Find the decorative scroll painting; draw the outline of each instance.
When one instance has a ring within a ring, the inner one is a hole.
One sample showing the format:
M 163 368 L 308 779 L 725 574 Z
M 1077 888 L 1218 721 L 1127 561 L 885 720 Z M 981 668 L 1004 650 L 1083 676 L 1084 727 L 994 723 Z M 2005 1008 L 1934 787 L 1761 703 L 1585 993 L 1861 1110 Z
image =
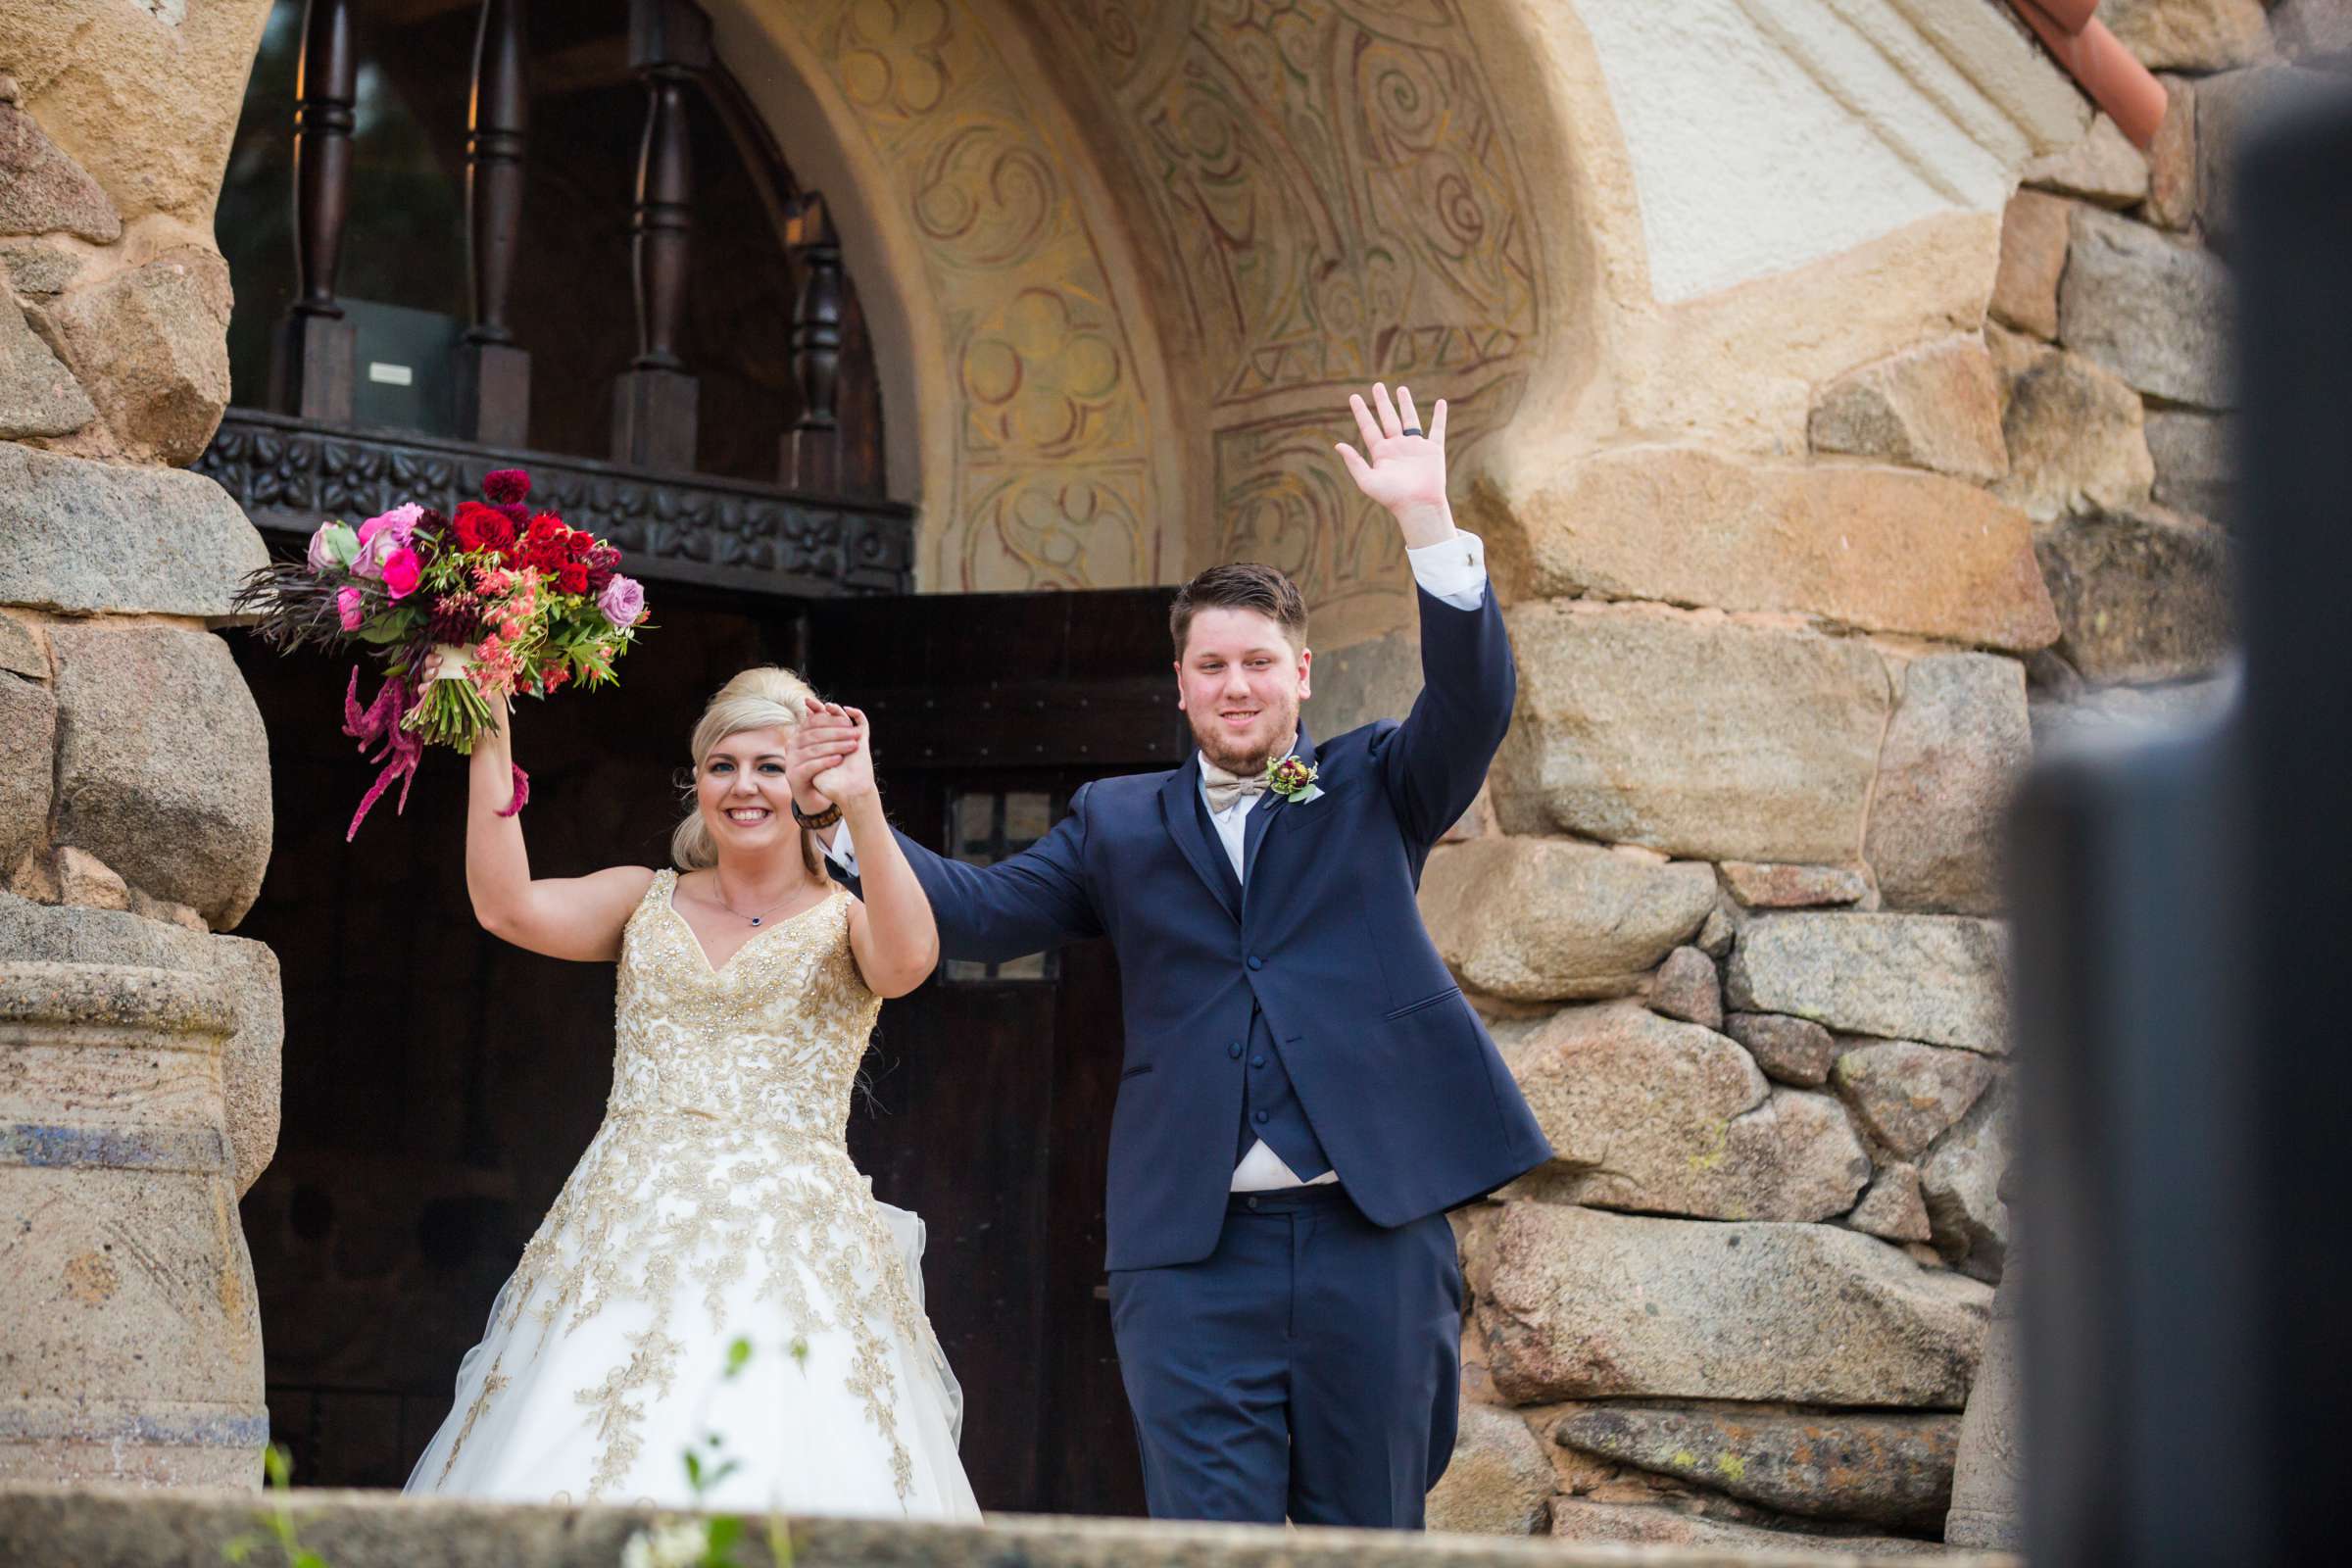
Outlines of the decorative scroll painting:
M 1509 419 L 1542 317 L 1528 192 L 1458 0 L 1055 0 L 1115 97 L 1132 139 L 1128 154 L 1178 255 L 1183 306 L 1211 368 L 1215 519 L 1193 537 L 1196 555 L 1273 560 L 1306 583 L 1326 644 L 1386 629 L 1404 618 L 1409 580 L 1399 549 L 1333 464 L 1330 442 L 1348 434 L 1344 395 L 1374 379 L 1406 380 L 1452 399 L 1455 459 Z
M 934 590 L 1110 587 L 1181 575 L 1211 559 L 1272 558 L 1301 576 L 1318 611 L 1318 640 L 1385 631 L 1410 613 L 1402 553 L 1340 477 L 1329 444 L 1348 432 L 1344 397 L 1374 379 L 1406 380 L 1453 400 L 1456 461 L 1509 418 L 1543 321 L 1529 192 L 1459 0 L 826 0 L 796 7 L 794 25 L 856 115 L 919 247 L 951 346 L 955 407 L 954 491 L 928 507 L 924 582 Z M 1138 244 L 1168 256 L 1171 297 L 1149 300 L 1105 264 L 1101 223 L 1070 178 L 1088 160 L 1121 185 Z M 1210 514 L 1176 517 L 1181 449 L 1155 395 L 1204 411 L 1213 471 L 1193 489 Z M 1181 342 L 1187 386 L 1145 386 L 1136 346 Z M 1029 15 L 1038 58 L 1096 79 L 1054 82 L 992 35 Z M 1082 122 L 1119 139 L 1115 148 L 1069 144 Z M 1093 114 L 1051 113 L 1064 99 L 1092 104 Z
M 793 20 L 889 172 L 892 200 L 904 203 L 949 328 L 957 419 L 952 494 L 932 502 L 923 549 L 926 587 L 957 591 L 1105 587 L 1155 581 L 1176 564 L 1161 496 L 1173 489 L 1153 467 L 1176 457 L 1152 452 L 1126 310 L 1066 175 L 1084 156 L 1030 99 L 1053 97 L 1050 84 L 1021 82 L 965 0 L 832 0 L 795 5 Z

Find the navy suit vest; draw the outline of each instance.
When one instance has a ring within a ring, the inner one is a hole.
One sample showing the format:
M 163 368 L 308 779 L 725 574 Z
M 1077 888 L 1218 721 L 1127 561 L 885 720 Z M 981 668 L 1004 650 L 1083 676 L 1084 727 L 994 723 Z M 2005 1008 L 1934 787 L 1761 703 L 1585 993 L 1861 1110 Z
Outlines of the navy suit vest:
M 1237 1163 L 1261 1138 L 1302 1182 L 1309 1181 L 1334 1167 L 1316 1135 L 1291 1080 L 1274 1033 L 1261 1009 L 1253 1005 L 1247 1036 L 1222 1042 L 1227 1056 L 1243 1074 L 1242 1115 L 1237 1130 L 1235 1159 Z M 1200 828 L 1211 844 L 1223 847 L 1205 804 L 1196 792 L 1195 804 Z M 1219 861 L 1228 888 L 1238 906 L 1247 894 L 1226 859 Z M 1251 813 L 1270 808 L 1270 797 L 1259 796 Z

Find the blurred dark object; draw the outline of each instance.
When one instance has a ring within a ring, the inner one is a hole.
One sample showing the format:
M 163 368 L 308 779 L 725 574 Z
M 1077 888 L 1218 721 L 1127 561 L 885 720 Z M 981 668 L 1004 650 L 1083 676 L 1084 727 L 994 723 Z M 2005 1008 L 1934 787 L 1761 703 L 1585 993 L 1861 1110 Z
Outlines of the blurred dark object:
M 2336 1493 L 2352 1388 L 2341 1305 L 2352 1291 L 2351 1212 L 2331 1181 L 2352 1108 L 2352 1054 L 2344 1046 L 2342 988 L 2352 969 L 2352 815 L 2343 808 L 2352 761 L 2352 668 L 2339 619 L 2352 553 L 2352 94 L 2295 106 L 2248 144 L 2238 172 L 2240 691 L 2223 718 L 2199 730 L 2073 744 L 2038 763 L 2020 796 L 2011 844 L 2018 1050 L 2025 1081 L 2019 1233 L 2024 1242 L 2025 1543 L 2034 1564 L 2282 1564 L 2330 1559 L 2341 1530 Z

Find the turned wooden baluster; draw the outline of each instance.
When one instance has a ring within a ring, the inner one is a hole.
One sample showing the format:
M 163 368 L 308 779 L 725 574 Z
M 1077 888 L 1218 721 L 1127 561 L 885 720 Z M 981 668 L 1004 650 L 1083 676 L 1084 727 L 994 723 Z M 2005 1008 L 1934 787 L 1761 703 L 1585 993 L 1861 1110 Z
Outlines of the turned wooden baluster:
M 695 74 L 711 64 L 708 18 L 685 0 L 631 0 L 629 34 L 631 64 L 648 85 L 648 115 L 640 152 L 632 225 L 632 243 L 639 351 L 614 387 L 612 457 L 631 466 L 689 470 L 694 466 L 699 387 L 677 351 L 687 284 L 690 232 L 691 156 L 686 95 Z
M 796 299 L 790 338 L 794 373 L 801 397 L 801 414 L 785 436 L 781 478 L 790 489 L 833 494 L 840 489 L 841 434 L 838 416 L 840 355 L 843 339 L 843 272 L 840 247 L 822 196 L 812 193 L 803 198 L 795 218 L 795 249 L 803 268 L 802 283 Z
M 457 355 L 460 433 L 482 444 L 506 447 L 528 445 L 529 352 L 516 344 L 507 318 L 515 260 L 519 249 L 528 105 L 525 67 L 526 0 L 483 0 L 476 36 L 466 156 L 467 166 L 470 324 Z
M 355 334 L 335 297 L 335 281 L 350 197 L 351 138 L 355 121 L 357 60 L 348 0 L 306 0 L 297 86 L 294 148 L 297 294 L 282 328 L 274 368 L 273 400 L 279 411 L 325 422 L 348 422 L 352 414 L 356 359 Z

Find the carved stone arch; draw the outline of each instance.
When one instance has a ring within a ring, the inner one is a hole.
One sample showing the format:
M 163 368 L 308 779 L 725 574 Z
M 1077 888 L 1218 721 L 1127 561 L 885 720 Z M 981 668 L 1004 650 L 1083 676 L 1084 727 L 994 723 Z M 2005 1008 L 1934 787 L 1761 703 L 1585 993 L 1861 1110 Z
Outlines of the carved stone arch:
M 886 0 L 789 7 L 712 0 L 716 45 L 809 184 L 829 197 L 870 323 L 888 406 L 890 488 L 923 504 L 918 582 L 929 591 L 1114 587 L 1181 576 L 1190 466 L 1181 427 L 1183 402 L 1170 385 L 1132 250 L 1093 155 L 1016 26 L 977 0 Z

